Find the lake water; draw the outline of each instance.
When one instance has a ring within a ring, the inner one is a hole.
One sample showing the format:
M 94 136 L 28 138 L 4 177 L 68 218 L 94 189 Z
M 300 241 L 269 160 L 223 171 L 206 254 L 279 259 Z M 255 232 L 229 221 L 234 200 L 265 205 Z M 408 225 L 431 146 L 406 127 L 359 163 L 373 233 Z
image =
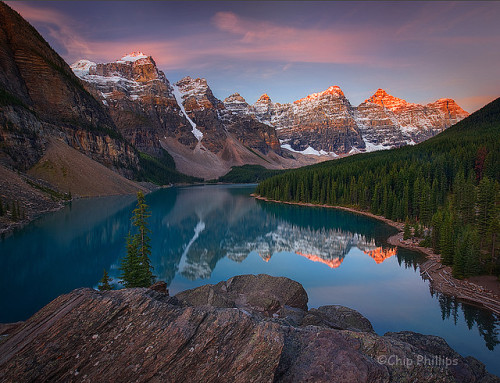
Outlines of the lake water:
M 486 364 L 489 371 L 500 375 L 499 319 L 487 312 L 439 294 L 431 294 L 428 282 L 421 279 L 417 266 L 423 258 L 417 253 L 387 245 L 385 241 L 396 230 L 376 220 L 338 210 L 275 204 L 255 200 L 249 196 L 255 186 L 248 185 L 211 186 L 162 189 L 147 196 L 152 215 L 149 220 L 152 233 L 152 262 L 156 276 L 168 283 L 171 294 L 208 283 L 213 284 L 239 274 L 266 274 L 289 277 L 301 283 L 309 294 L 309 308 L 330 304 L 344 305 L 358 310 L 370 320 L 377 333 L 408 330 L 441 336 L 463 356 L 472 355 Z M 62 210 L 45 216 L 0 241 L 0 322 L 12 322 L 26 319 L 57 296 L 83 286 L 96 287 L 105 268 L 115 280 L 119 277 L 119 263 L 125 252 L 125 236 L 131 228 L 130 217 L 135 204 L 135 196 L 119 196 L 75 201 Z

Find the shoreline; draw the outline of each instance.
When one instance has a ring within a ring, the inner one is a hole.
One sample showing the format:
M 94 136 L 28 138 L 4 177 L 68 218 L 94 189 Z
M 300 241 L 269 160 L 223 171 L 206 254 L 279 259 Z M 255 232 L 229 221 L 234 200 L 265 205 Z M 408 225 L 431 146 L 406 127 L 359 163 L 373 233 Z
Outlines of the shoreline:
M 386 241 L 391 245 L 401 247 L 420 252 L 426 256 L 426 260 L 419 265 L 420 275 L 424 280 L 429 280 L 430 288 L 445 295 L 452 296 L 461 301 L 486 309 L 500 317 L 500 295 L 488 288 L 478 283 L 471 282 L 465 279 L 461 280 L 454 278 L 452 275 L 451 267 L 443 265 L 439 254 L 435 254 L 431 248 L 422 247 L 410 240 L 403 240 L 403 233 L 404 223 L 396 222 L 381 216 L 376 215 L 372 213 L 343 206 L 336 206 L 297 202 L 281 201 L 269 199 L 253 193 L 250 195 L 256 199 L 269 202 L 311 207 L 316 207 L 329 208 L 346 211 L 376 219 L 398 229 L 398 233 L 389 237 Z M 500 283 L 498 283 L 498 288 L 500 291 Z
M 73 196 L 71 200 L 60 200 L 56 201 L 57 205 L 56 207 L 33 211 L 33 215 L 27 216 L 24 220 L 14 221 L 0 218 L 0 236 L 4 239 L 12 235 L 16 230 L 20 230 L 34 221 L 50 213 L 59 211 L 73 201 L 97 198 L 118 196 L 125 195 L 131 195 L 135 193 L 119 193 L 115 194 L 89 195 L 80 196 L 80 195 Z M 152 184 L 140 183 L 138 184 L 146 189 L 145 194 L 149 194 L 159 189 L 171 187 L 175 185 L 165 185 L 159 186 Z

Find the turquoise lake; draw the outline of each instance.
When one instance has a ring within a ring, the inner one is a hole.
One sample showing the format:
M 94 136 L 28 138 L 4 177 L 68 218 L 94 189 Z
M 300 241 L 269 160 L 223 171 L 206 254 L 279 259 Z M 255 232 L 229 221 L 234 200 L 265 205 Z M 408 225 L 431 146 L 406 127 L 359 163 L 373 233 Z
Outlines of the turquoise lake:
M 484 363 L 490 372 L 500 375 L 499 318 L 485 311 L 430 291 L 428 281 L 423 280 L 419 273 L 418 265 L 423 259 L 420 254 L 387 245 L 386 239 L 396 232 L 393 228 L 373 219 L 337 210 L 275 204 L 255 200 L 250 196 L 256 185 L 211 186 L 160 189 L 146 197 L 152 213 L 149 221 L 152 232 L 152 262 L 156 277 L 167 282 L 171 294 L 208 283 L 213 284 L 239 274 L 254 274 L 263 273 L 291 278 L 301 283 L 309 294 L 309 308 L 330 304 L 340 304 L 356 309 L 369 319 L 377 333 L 408 330 L 441 336 L 463 356 L 472 355 Z M 55 297 L 79 287 L 96 287 L 105 268 L 116 281 L 119 277 L 119 263 L 125 252 L 125 237 L 131 228 L 130 219 L 136 196 L 119 196 L 74 201 L 62 210 L 44 216 L 11 235 L 0 240 L 0 323 L 25 320 Z

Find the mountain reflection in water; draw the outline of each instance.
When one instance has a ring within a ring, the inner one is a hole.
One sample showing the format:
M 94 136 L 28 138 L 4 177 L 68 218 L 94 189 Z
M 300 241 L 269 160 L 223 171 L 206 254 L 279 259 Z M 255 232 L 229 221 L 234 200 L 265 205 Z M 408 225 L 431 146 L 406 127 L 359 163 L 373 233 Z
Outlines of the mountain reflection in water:
M 298 220 L 293 213 L 298 207 L 282 206 L 273 206 L 248 198 L 248 194 L 239 195 L 234 190 L 211 187 L 197 187 L 189 189 L 189 193 L 178 193 L 175 205 L 171 211 L 161 217 L 161 238 L 168 239 L 162 251 L 154 256 L 153 263 L 158 277 L 169 282 L 177 273 L 190 280 L 206 279 L 210 277 L 218 262 L 224 257 L 240 263 L 246 259 L 250 253 L 257 252 L 264 261 L 269 261 L 274 254 L 284 252 L 298 254 L 314 262 L 320 262 L 331 268 L 338 268 L 352 248 L 358 248 L 374 259 L 377 264 L 391 256 L 396 255 L 396 248 L 385 248 L 373 234 L 371 225 L 359 226 L 355 224 L 358 216 L 337 212 L 343 219 L 331 220 L 332 214 L 323 215 L 319 209 L 313 209 L 317 217 L 310 221 L 305 216 Z M 153 209 L 153 220 L 160 220 Z M 354 227 L 359 228 L 359 232 L 353 232 Z

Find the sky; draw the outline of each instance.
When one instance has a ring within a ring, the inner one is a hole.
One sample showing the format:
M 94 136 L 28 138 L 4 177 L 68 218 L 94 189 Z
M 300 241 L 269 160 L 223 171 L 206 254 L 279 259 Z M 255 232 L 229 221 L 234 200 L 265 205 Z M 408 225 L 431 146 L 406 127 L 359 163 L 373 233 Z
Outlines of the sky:
M 287 103 L 338 84 L 353 105 L 358 105 L 380 88 L 395 96 L 411 102 L 426 104 L 441 98 L 452 98 L 468 112 L 473 112 L 500 95 L 500 2 L 496 1 L 410 1 L 275 1 L 66 1 L 6 1 L 29 21 L 69 64 L 84 58 L 96 62 L 115 61 L 129 52 L 141 51 L 152 57 L 171 82 L 175 82 L 186 76 L 206 78 L 215 96 L 221 100 L 238 91 L 249 103 L 253 103 L 266 92 L 274 102 Z

